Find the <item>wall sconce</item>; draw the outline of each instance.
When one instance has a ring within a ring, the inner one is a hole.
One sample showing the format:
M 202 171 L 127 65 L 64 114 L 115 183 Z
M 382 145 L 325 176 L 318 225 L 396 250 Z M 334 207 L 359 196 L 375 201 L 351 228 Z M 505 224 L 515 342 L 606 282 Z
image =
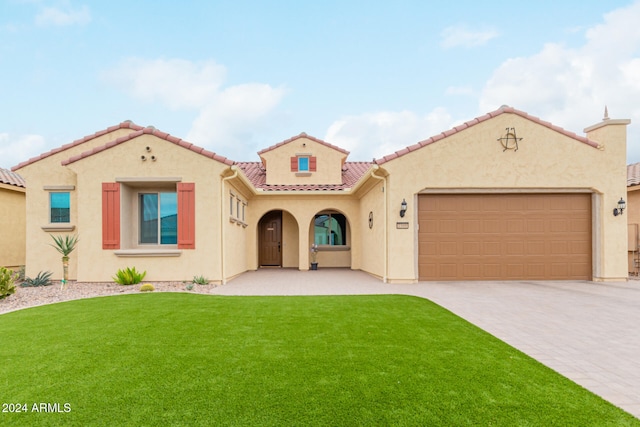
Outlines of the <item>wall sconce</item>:
M 400 214 L 400 217 L 404 217 L 407 210 L 407 203 L 405 199 L 403 197 L 403 201 L 401 202 L 401 206 L 399 214 Z
M 622 197 L 618 202 L 617 206 L 618 207 L 613 209 L 613 215 L 615 216 L 622 215 L 626 207 L 626 203 L 624 199 Z

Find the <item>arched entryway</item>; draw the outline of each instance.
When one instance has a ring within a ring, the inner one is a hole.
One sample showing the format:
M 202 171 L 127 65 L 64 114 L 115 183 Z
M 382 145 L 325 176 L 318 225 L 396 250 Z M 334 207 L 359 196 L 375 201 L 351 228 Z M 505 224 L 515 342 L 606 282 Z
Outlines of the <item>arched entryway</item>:
M 348 218 L 343 212 L 333 209 L 318 211 L 314 216 L 310 226 L 309 237 L 311 242 L 317 245 L 318 252 L 316 256 L 319 265 L 326 267 L 351 267 L 351 229 Z
M 258 256 L 259 266 L 264 267 L 282 267 L 282 211 L 271 211 L 265 214 L 261 219 L 258 226 Z

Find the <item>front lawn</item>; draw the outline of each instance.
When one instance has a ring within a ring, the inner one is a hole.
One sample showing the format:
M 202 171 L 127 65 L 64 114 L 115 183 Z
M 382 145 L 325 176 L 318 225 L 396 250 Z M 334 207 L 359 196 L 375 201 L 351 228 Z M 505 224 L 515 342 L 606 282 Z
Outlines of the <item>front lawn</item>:
M 137 294 L 73 301 L 0 315 L 0 400 L 5 410 L 19 407 L 27 412 L 0 413 L 0 425 L 240 425 L 244 426 L 463 425 L 599 426 L 640 425 L 636 419 L 518 351 L 427 300 L 406 296 L 226 297 L 171 293 Z

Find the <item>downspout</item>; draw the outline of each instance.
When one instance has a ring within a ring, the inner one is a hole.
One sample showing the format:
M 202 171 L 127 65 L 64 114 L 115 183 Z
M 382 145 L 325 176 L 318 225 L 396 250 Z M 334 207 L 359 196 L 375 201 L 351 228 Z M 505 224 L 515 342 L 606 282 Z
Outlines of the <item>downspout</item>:
M 387 200 L 387 178 L 378 176 L 374 173 L 379 169 L 379 165 L 374 165 L 374 168 L 369 175 L 373 178 L 378 179 L 383 181 L 384 203 L 384 247 L 383 246 L 384 254 L 384 262 L 383 266 L 384 270 L 383 275 L 383 283 L 387 283 L 388 279 L 388 232 L 387 215 L 388 217 L 387 208 L 388 203 Z
M 225 188 L 225 181 L 238 177 L 238 169 L 236 165 L 231 165 L 230 170 L 234 172 L 233 175 L 226 177 L 221 180 L 221 228 L 220 226 L 221 234 L 220 255 L 221 277 L 221 283 L 222 285 L 226 284 L 225 267 L 224 247 L 225 237 L 225 201 L 226 195 L 224 190 Z

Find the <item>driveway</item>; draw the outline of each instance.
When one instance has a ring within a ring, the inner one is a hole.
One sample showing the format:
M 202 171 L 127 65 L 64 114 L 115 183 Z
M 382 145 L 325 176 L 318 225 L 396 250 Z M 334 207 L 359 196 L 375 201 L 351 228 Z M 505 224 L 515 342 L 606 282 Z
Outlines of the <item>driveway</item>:
M 640 281 L 601 283 L 583 281 L 505 282 L 423 282 L 416 284 L 386 284 L 362 272 L 343 269 L 324 269 L 304 272 L 285 269 L 262 269 L 255 272 L 246 272 L 225 285 L 213 289 L 212 293 L 223 295 L 315 295 L 366 294 L 402 294 L 418 296 L 431 300 L 490 333 L 640 419 Z

